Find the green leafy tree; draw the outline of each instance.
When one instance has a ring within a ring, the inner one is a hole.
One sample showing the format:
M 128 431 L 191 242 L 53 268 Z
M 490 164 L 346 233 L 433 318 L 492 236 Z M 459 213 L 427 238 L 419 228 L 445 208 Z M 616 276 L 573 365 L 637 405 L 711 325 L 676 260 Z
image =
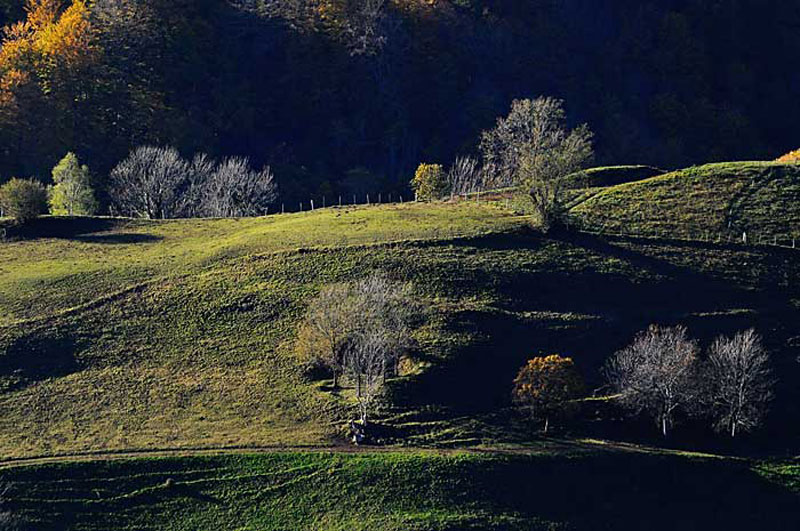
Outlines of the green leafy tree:
M 496 127 L 482 134 L 481 145 L 485 163 L 495 184 L 504 186 L 511 185 L 519 186 L 531 205 L 543 231 L 547 231 L 557 221 L 563 210 L 563 191 L 568 188 L 568 176 L 582 169 L 593 156 L 592 140 L 593 135 L 585 124 L 572 130 L 568 129 L 562 100 L 546 97 L 541 97 L 534 100 L 515 100 L 507 117 L 498 119 Z
M 547 434 L 551 417 L 564 411 L 569 402 L 579 397 L 583 390 L 583 383 L 572 359 L 554 355 L 544 357 L 536 357 L 528 361 L 526 365 L 521 368 L 514 382 L 513 396 L 514 402 L 528 411 L 532 417 L 545 420 L 544 430 Z
M 0 186 L 0 207 L 4 215 L 14 218 L 19 223 L 23 223 L 47 212 L 47 191 L 41 183 L 32 179 L 27 180 L 15 178 Z
M 89 169 L 86 165 L 81 166 L 76 155 L 70 152 L 54 167 L 52 174 L 54 183 L 50 196 L 50 210 L 53 215 L 93 215 L 97 210 L 97 205 L 91 185 Z
M 427 164 L 423 163 L 418 166 L 414 177 L 411 182 L 412 189 L 414 190 L 418 199 L 424 201 L 429 201 L 439 199 L 448 193 L 448 183 L 447 176 L 441 164 Z

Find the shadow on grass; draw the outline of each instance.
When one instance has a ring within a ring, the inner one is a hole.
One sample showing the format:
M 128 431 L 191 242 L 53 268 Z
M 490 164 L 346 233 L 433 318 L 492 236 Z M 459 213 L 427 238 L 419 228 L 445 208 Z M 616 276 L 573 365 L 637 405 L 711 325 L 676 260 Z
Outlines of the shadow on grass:
M 499 253 L 496 260 L 484 260 L 467 282 L 477 279 L 494 293 L 495 309 L 457 312 L 446 325 L 447 333 L 481 338 L 441 359 L 426 359 L 434 364 L 426 372 L 398 381 L 392 390 L 393 402 L 408 410 L 419 410 L 425 421 L 433 420 L 429 409 L 440 410 L 439 421 L 466 415 L 490 415 L 509 406 L 512 383 L 520 367 L 531 357 L 556 353 L 573 357 L 592 390 L 604 385 L 600 371 L 605 360 L 630 342 L 636 333 L 653 323 L 665 325 L 686 324 L 691 334 L 706 347 L 716 336 L 754 327 L 766 336 L 780 382 L 773 411 L 759 444 L 774 447 L 798 441 L 795 426 L 800 420 L 800 394 L 795 383 L 800 375 L 800 364 L 787 344 L 800 317 L 800 312 L 790 301 L 792 295 L 778 284 L 767 282 L 755 288 L 664 259 L 651 249 L 624 247 L 594 236 L 572 235 L 555 241 L 531 234 L 517 234 L 458 241 L 468 255 L 471 247 Z M 652 427 L 645 421 L 620 425 L 595 423 L 583 431 L 594 436 L 624 437 L 626 429 L 649 440 Z M 687 430 L 687 438 L 707 444 L 715 438 L 700 429 Z M 549 252 L 556 256 L 577 256 L 576 261 L 530 260 Z M 498 262 L 511 256 L 523 256 L 520 267 L 497 267 Z M 685 250 L 686 254 L 713 244 L 688 243 Z M 606 259 L 615 259 L 615 267 L 603 268 Z M 704 259 L 701 253 L 691 259 Z M 627 274 L 626 269 L 640 274 Z
M 113 477 L 106 477 L 107 463 L 84 463 L 61 469 L 50 467 L 10 470 L 4 479 L 12 482 L 22 480 L 29 492 L 10 509 L 38 518 L 40 530 L 93 529 L 166 529 L 205 517 L 217 529 L 251 528 L 262 514 L 276 504 L 296 503 L 296 514 L 289 514 L 281 530 L 310 529 L 309 522 L 326 515 L 327 528 L 338 528 L 331 507 L 347 507 L 345 519 L 364 518 L 364 529 L 395 529 L 385 515 L 414 518 L 432 511 L 469 516 L 471 530 L 542 530 L 546 529 L 601 530 L 731 530 L 792 531 L 800 528 L 800 494 L 758 475 L 744 461 L 703 460 L 680 456 L 610 450 L 580 455 L 555 453 L 544 456 L 504 454 L 452 457 L 411 457 L 399 461 L 387 455 L 330 456 L 338 470 L 321 482 L 288 481 L 279 490 L 264 488 L 262 479 L 236 475 L 244 470 L 224 467 L 224 461 L 206 460 L 206 464 L 215 464 L 215 477 L 230 477 L 223 486 L 217 484 L 211 496 L 185 484 L 153 489 L 153 476 L 139 473 L 139 462 L 119 466 Z M 117 497 L 104 501 L 94 495 L 95 491 L 119 484 L 121 491 L 147 493 Z M 415 529 L 465 529 L 452 523 L 419 521 Z M 197 461 L 187 459 L 174 461 L 175 465 L 191 471 Z M 70 486 L 66 491 L 53 482 L 54 477 Z M 163 466 L 153 461 L 148 467 Z M 231 510 L 246 507 L 247 511 Z
M 29 240 L 44 238 L 67 239 L 90 243 L 111 244 L 123 244 L 146 243 L 155 242 L 164 238 L 150 234 L 132 233 L 108 233 L 109 231 L 122 229 L 131 223 L 130 220 L 110 218 L 88 217 L 58 217 L 46 216 L 30 221 L 23 225 L 8 224 L 5 226 L 7 238 Z
M 608 529 L 691 530 L 734 529 L 791 530 L 800 528 L 800 496 L 779 485 L 768 482 L 746 466 L 729 463 L 692 460 L 680 457 L 606 454 L 590 458 L 514 460 L 512 467 L 509 463 L 492 464 L 479 471 L 471 471 L 470 480 L 478 492 L 484 492 L 495 500 L 498 506 L 527 516 L 568 523 L 571 528 L 590 530 Z
M 39 381 L 51 378 L 62 377 L 80 370 L 80 365 L 75 357 L 76 346 L 74 341 L 71 337 L 54 332 L 47 332 L 34 335 L 26 335 L 11 340 L 5 349 L 0 349 L 0 381 L 5 390 L 13 390 L 25 387 Z
M 91 235 L 81 235 L 73 237 L 74 240 L 88 243 L 109 244 L 125 244 L 150 243 L 160 241 L 163 237 L 149 234 L 129 233 L 111 233 L 113 234 Z

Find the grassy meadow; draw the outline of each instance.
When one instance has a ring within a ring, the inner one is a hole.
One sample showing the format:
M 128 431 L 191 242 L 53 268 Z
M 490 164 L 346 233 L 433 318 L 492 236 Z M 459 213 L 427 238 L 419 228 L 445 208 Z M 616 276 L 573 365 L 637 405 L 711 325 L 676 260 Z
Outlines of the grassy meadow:
M 766 230 L 800 231 L 797 204 L 789 200 L 799 184 L 793 167 L 750 163 L 695 169 L 613 186 L 583 190 L 571 214 L 587 223 L 630 222 L 649 237 L 598 236 L 579 232 L 536 233 L 528 218 L 503 210 L 503 202 L 458 202 L 348 207 L 250 219 L 149 221 L 103 218 L 42 218 L 0 248 L 0 481 L 9 485 L 9 506 L 39 529 L 421 529 L 598 529 L 598 521 L 617 529 L 667 529 L 677 516 L 686 530 L 747 522 L 764 529 L 795 529 L 798 498 L 797 425 L 800 420 L 800 329 L 800 259 L 793 249 L 658 237 L 665 223 L 687 236 L 720 224 L 735 198 L 737 223 Z M 766 426 L 739 445 L 718 441 L 698 422 L 682 418 L 667 447 L 720 454 L 741 454 L 746 446 L 752 460 L 655 451 L 620 443 L 661 444 L 649 420 L 625 420 L 602 400 L 587 401 L 577 418 L 556 422 L 554 438 L 544 438 L 510 407 L 510 385 L 519 367 L 531 356 L 556 353 L 573 357 L 592 394 L 603 396 L 602 363 L 649 323 L 682 324 L 706 347 L 717 335 L 755 326 L 769 349 L 779 382 Z M 390 451 L 345 452 L 344 425 L 354 414 L 351 388 L 332 393 L 327 381 L 310 378 L 293 342 L 308 300 L 325 284 L 362 278 L 374 270 L 413 283 L 428 311 L 399 377 L 391 379 L 376 417 L 379 439 Z M 95 453 L 154 451 L 181 450 L 185 456 L 83 461 Z M 19 460 L 63 455 L 58 463 Z M 214 448 L 246 453 L 194 455 Z M 710 208 L 692 207 L 686 196 L 704 201 Z M 659 208 L 677 210 L 676 216 L 656 217 Z
M 636 234 L 644 236 L 706 238 L 741 238 L 743 232 L 748 232 L 751 244 L 758 241 L 772 243 L 777 237 L 783 245 L 791 245 L 791 238 L 800 238 L 800 165 L 764 162 L 736 162 L 711 164 L 686 169 L 647 179 L 604 188 L 594 188 L 592 192 L 581 197 L 582 201 L 574 205 L 570 212 L 574 222 L 587 229 Z
M 31 466 L 0 471 L 0 477 L 11 485 L 15 510 L 43 530 L 77 530 L 185 531 L 203 529 L 280 530 L 413 530 L 417 531 L 476 530 L 717 529 L 721 527 L 790 531 L 800 525 L 797 484 L 800 468 L 792 463 L 765 465 L 708 458 L 656 454 L 605 451 L 577 452 L 546 455 L 407 452 L 359 454 L 302 453 L 138 459 Z

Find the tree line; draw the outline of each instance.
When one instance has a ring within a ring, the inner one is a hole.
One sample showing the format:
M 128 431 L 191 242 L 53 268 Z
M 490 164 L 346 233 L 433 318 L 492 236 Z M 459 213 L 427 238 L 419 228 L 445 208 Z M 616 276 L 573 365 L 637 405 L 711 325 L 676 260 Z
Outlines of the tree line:
M 697 341 L 690 339 L 684 326 L 664 327 L 653 325 L 636 336 L 631 344 L 613 355 L 605 364 L 603 373 L 612 394 L 609 398 L 633 414 L 649 416 L 655 423 L 664 438 L 674 425 L 678 414 L 707 419 L 714 431 L 726 433 L 732 438 L 741 433 L 753 431 L 761 425 L 773 396 L 774 381 L 768 354 L 759 335 L 752 329 L 736 333 L 732 336 L 720 336 L 712 343 L 703 358 Z M 513 399 L 533 417 L 545 419 L 545 432 L 551 416 L 562 414 L 576 406 L 584 390 L 582 380 L 572 359 L 555 355 L 531 359 L 520 371 L 514 382 Z
M 144 146 L 136 149 L 113 169 L 110 175 L 108 192 L 111 214 L 149 219 L 161 219 L 185 217 L 241 217 L 265 215 L 278 196 L 273 174 L 268 166 L 255 171 L 246 157 L 230 157 L 217 161 L 203 153 L 196 154 L 191 161 L 183 159 L 176 149 L 169 147 Z M 75 153 L 68 153 L 52 171 L 53 186 L 46 187 L 39 180 L 14 178 L 0 187 L 0 214 L 14 218 L 18 223 L 24 223 L 49 211 L 53 215 L 88 216 L 98 212 L 99 205 L 88 166 L 80 164 Z
M 0 24 L 7 26 L 0 54 L 0 176 L 46 176 L 65 152 L 73 151 L 101 177 L 95 187 L 103 204 L 110 172 L 131 150 L 141 145 L 175 146 L 182 154 L 205 152 L 216 159 L 237 155 L 248 156 L 257 168 L 270 163 L 287 202 L 371 191 L 400 192 L 420 161 L 453 161 L 458 154 L 475 157 L 480 151 L 480 132 L 491 128 L 497 116 L 507 113 L 511 101 L 549 94 L 572 103 L 573 123 L 593 124 L 598 163 L 647 162 L 667 169 L 718 160 L 769 159 L 796 147 L 798 112 L 791 89 L 798 74 L 784 60 L 800 51 L 795 4 L 783 1 L 765 9 L 757 0 L 728 0 L 722 3 L 700 0 L 587 3 L 583 1 L 442 0 L 436 3 L 338 0 L 5 0 L 0 3 Z
M 573 182 L 575 173 L 584 168 L 593 157 L 593 135 L 586 124 L 570 130 L 567 124 L 564 102 L 550 97 L 540 97 L 534 100 L 515 100 L 507 117 L 499 118 L 495 127 L 481 133 L 482 155 L 480 159 L 467 156 L 457 157 L 447 172 L 438 164 L 420 164 L 410 184 L 418 200 L 431 200 L 484 191 L 490 188 L 513 187 L 524 200 L 523 209 L 533 212 L 539 227 L 546 231 L 560 222 L 563 211 L 563 192 Z M 240 217 L 266 214 L 277 196 L 274 177 L 269 166 L 254 171 L 246 157 L 230 157 L 217 161 L 201 152 L 188 161 L 173 147 L 142 146 L 135 149 L 110 172 L 106 193 L 110 212 L 117 215 L 157 219 L 185 217 Z M 52 171 L 51 212 L 55 214 L 89 215 L 97 211 L 99 206 L 87 166 L 79 165 L 76 155 L 70 152 Z M 21 221 L 46 211 L 44 186 L 35 180 L 13 179 L 0 190 L 0 208 Z
M 744 330 L 730 336 L 720 335 L 703 351 L 684 326 L 665 327 L 653 325 L 636 335 L 629 345 L 609 357 L 601 371 L 610 394 L 603 398 L 618 404 L 633 415 L 650 417 L 665 438 L 680 416 L 705 419 L 715 431 L 728 434 L 732 438 L 742 433 L 754 431 L 762 424 L 774 395 L 774 378 L 768 353 L 755 329 Z M 400 360 L 416 346 L 413 332 L 423 321 L 426 312 L 410 283 L 394 281 L 379 272 L 358 280 L 324 286 L 309 303 L 298 331 L 296 347 L 310 374 L 331 378 L 331 391 L 338 392 L 344 379 L 353 386 L 361 425 L 366 426 L 388 377 L 399 375 Z M 548 431 L 551 419 L 560 417 L 579 407 L 585 396 L 586 387 L 574 360 L 557 355 L 531 358 L 520 370 L 513 383 L 512 401 L 532 417 L 544 421 L 544 432 Z

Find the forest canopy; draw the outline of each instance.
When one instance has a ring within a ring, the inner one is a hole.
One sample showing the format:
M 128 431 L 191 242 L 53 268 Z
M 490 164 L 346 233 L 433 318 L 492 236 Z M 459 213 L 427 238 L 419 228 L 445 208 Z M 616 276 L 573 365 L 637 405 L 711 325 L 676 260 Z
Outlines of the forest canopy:
M 71 0 L 0 0 L 0 23 L 6 27 L 0 56 L 0 183 L 14 177 L 35 177 L 47 182 L 52 168 L 68 152 L 74 152 L 98 174 L 98 198 L 106 203 L 107 175 L 133 149 L 144 144 L 174 146 L 185 158 L 201 150 L 213 157 L 249 156 L 255 166 L 271 165 L 285 200 L 337 193 L 403 190 L 421 161 L 448 165 L 457 157 L 477 154 L 480 132 L 491 127 L 515 99 L 548 95 L 564 100 L 575 123 L 588 123 L 596 135 L 597 163 L 646 163 L 668 168 L 700 162 L 737 159 L 772 159 L 796 147 L 800 118 L 793 88 L 800 86 L 800 72 L 785 62 L 800 53 L 800 6 L 794 2 L 776 2 L 767 9 L 758 0 L 625 2 L 473 0 Z

